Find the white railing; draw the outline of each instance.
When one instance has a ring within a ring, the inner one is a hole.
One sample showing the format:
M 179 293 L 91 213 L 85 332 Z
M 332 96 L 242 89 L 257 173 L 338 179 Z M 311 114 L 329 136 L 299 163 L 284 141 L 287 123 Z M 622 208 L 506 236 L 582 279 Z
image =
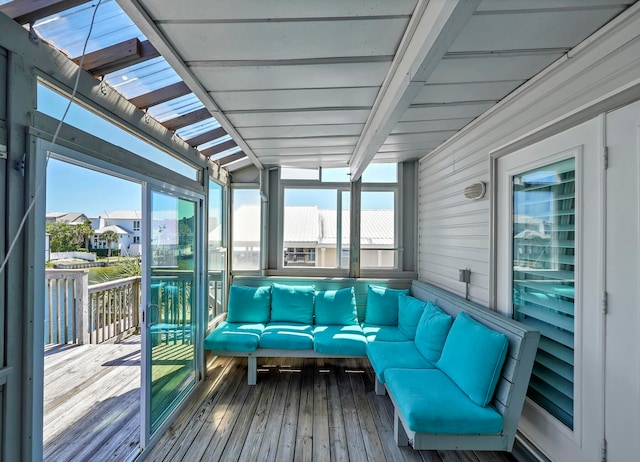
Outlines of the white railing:
M 49 269 L 45 271 L 46 289 L 45 330 L 45 344 L 64 344 L 68 343 L 85 344 L 119 340 L 139 329 L 140 282 L 141 278 L 137 276 L 89 286 L 87 270 L 69 270 Z

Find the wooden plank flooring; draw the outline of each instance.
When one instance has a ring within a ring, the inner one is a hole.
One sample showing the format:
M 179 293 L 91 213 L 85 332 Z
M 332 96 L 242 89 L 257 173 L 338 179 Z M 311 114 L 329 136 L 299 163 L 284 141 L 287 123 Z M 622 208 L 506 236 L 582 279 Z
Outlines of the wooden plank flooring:
M 306 461 L 399 461 L 432 462 L 515 462 L 509 453 L 461 451 L 415 451 L 409 447 L 399 448 L 393 440 L 393 408 L 388 396 L 376 396 L 373 389 L 373 373 L 367 360 L 268 358 L 259 360 L 258 384 L 252 387 L 246 384 L 246 359 L 232 358 L 209 358 L 208 377 L 179 417 L 144 460 L 153 461 Z
M 45 350 L 44 399 L 44 461 L 85 461 L 89 460 L 112 461 L 122 461 L 139 446 L 140 436 L 139 409 L 140 395 L 140 347 L 139 336 L 133 336 L 118 344 L 80 345 L 48 345 Z

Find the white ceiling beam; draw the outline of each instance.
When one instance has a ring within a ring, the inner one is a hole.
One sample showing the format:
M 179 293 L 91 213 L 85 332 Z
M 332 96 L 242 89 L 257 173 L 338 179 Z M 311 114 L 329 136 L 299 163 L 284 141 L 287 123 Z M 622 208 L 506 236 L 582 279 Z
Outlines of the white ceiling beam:
M 199 81 L 193 74 L 186 63 L 180 58 L 179 54 L 167 40 L 151 18 L 137 0 L 116 0 L 120 6 L 136 25 L 153 44 L 159 52 L 189 87 L 229 135 L 235 140 L 237 144 L 258 169 L 265 168 L 261 162 L 233 125 Z
M 358 180 L 383 143 L 424 85 L 426 81 L 476 9 L 481 0 L 421 0 L 417 6 L 393 61 L 392 65 L 378 94 L 350 161 L 351 182 Z

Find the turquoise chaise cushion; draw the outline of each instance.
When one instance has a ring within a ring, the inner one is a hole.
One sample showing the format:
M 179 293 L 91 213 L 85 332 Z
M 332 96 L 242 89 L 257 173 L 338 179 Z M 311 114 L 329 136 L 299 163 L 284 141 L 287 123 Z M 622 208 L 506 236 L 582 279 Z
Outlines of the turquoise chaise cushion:
M 368 342 L 375 342 L 379 341 L 388 342 L 405 342 L 410 340 L 403 334 L 402 334 L 397 326 L 391 326 L 370 324 L 364 323 L 362 326 L 363 330 Z
M 204 339 L 204 350 L 215 350 L 245 352 L 253 352 L 258 348 L 260 336 L 263 332 L 265 325 L 261 323 L 250 324 L 246 323 L 242 324 L 223 322 Z
M 424 358 L 417 349 L 414 342 L 409 341 L 401 342 L 387 342 L 377 341 L 372 343 L 368 343 L 366 349 L 367 355 L 380 383 L 385 383 L 385 371 L 392 368 L 413 369 L 426 369 L 435 368 L 434 364 Z
M 319 325 L 358 325 L 356 304 L 354 288 L 350 287 L 338 290 L 327 290 L 317 292 L 315 296 L 315 323 Z
M 251 287 L 231 285 L 229 291 L 228 311 L 226 321 L 232 323 L 265 323 L 269 322 L 271 301 L 271 286 L 255 287 Z
M 373 285 L 369 285 L 367 296 L 365 322 L 369 324 L 384 325 L 393 326 L 398 324 L 398 298 L 400 294 L 409 295 L 409 289 L 403 290 L 391 289 Z
M 259 345 L 261 348 L 293 350 L 304 349 L 313 350 L 313 327 L 309 324 L 303 324 L 276 322 L 271 322 L 265 328 L 260 338 Z
M 274 283 L 272 287 L 271 321 L 309 324 L 313 324 L 313 315 L 315 291 L 314 286 L 290 286 Z
M 347 325 L 343 326 L 335 325 L 316 325 L 313 332 L 314 338 L 314 350 L 319 353 L 330 355 L 361 356 L 366 356 L 366 351 L 367 341 L 362 329 L 359 325 Z
M 503 418 L 494 408 L 480 406 L 475 403 L 445 374 L 437 369 L 422 369 L 418 370 L 398 369 L 390 369 L 385 372 L 386 385 L 400 412 L 404 417 L 409 428 L 415 432 L 449 434 L 496 434 L 501 432 L 503 428 Z
M 415 339 L 416 347 L 426 359 L 435 363 L 440 359 L 443 348 L 452 324 L 452 317 L 444 312 L 439 308 L 428 302 L 426 307 L 421 316 L 416 330 Z
M 481 406 L 486 406 L 491 400 L 504 363 L 508 347 L 508 341 L 506 335 L 494 331 L 486 327 L 469 317 L 465 312 L 461 312 L 456 318 L 445 342 L 441 357 L 435 365 L 458 385 L 460 389 L 466 393 L 473 402 Z
M 411 340 L 415 339 L 416 331 L 419 322 L 426 305 L 426 303 L 408 295 L 402 294 L 398 296 L 398 327 L 401 333 Z

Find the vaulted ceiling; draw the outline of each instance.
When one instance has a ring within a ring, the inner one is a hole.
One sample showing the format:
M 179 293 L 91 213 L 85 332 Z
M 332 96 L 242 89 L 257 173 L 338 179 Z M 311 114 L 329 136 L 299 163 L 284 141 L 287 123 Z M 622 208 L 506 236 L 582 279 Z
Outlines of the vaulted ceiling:
M 259 168 L 272 165 L 305 167 L 350 165 L 352 178 L 357 178 L 371 161 L 403 161 L 424 156 L 566 53 L 634 2 L 629 0 L 396 0 L 392 1 L 298 0 L 118 0 L 119 5 L 144 35 L 119 42 L 85 57 L 83 67 L 99 76 L 161 56 L 180 77 L 152 91 L 125 96 L 139 108 L 146 109 L 169 129 L 175 131 L 204 155 L 233 170 L 252 164 Z M 18 0 L 0 5 L 0 11 L 26 24 L 54 7 L 82 5 L 82 1 Z M 177 117 L 175 107 L 184 108 Z M 202 127 L 190 133 L 188 127 Z

